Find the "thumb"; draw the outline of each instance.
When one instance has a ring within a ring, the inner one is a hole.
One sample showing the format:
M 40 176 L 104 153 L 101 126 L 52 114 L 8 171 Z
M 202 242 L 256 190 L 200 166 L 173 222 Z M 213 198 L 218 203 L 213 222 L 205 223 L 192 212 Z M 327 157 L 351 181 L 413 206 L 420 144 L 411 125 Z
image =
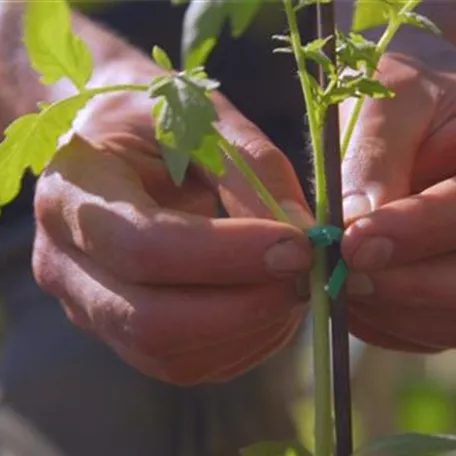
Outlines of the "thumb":
M 375 210 L 383 204 L 406 196 L 410 193 L 411 177 L 416 154 L 431 121 L 433 102 L 420 71 L 409 63 L 389 56 L 382 58 L 378 73 L 380 81 L 395 92 L 395 98 L 377 100 L 369 99 L 365 100 L 361 115 L 342 165 L 342 173 L 345 223 L 349 224 L 353 221 Z M 350 100 L 341 106 L 341 114 L 342 132 L 352 110 L 355 101 Z
M 298 179 L 291 164 L 287 158 L 258 127 L 248 120 L 225 98 L 218 94 L 216 100 L 216 105 L 219 111 L 220 120 L 218 128 L 222 135 L 236 147 L 251 168 L 294 223 L 301 228 L 308 228 L 314 224 L 312 213 L 306 201 Z M 273 218 L 273 216 L 239 170 L 229 161 L 225 175 L 213 181 L 217 189 L 226 210 L 233 217 L 248 217 Z

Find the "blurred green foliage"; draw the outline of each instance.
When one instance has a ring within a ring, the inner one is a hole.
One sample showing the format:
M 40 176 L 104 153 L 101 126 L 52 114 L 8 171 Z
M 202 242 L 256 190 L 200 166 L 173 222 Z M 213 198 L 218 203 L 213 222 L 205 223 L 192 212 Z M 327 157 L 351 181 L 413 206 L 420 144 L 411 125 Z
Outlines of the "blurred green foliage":
M 455 391 L 446 386 L 441 385 L 438 380 L 432 379 L 421 379 L 406 385 L 399 391 L 397 395 L 396 426 L 399 431 L 409 431 L 425 433 L 454 433 L 456 429 L 456 396 Z

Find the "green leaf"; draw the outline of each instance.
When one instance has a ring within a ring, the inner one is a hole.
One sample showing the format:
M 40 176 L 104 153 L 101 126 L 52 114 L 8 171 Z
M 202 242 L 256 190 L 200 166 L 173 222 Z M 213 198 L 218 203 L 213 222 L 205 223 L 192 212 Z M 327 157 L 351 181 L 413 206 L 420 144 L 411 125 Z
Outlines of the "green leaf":
M 168 71 L 172 71 L 173 70 L 173 66 L 170 58 L 166 52 L 162 48 L 158 46 L 154 46 L 152 50 L 152 56 L 156 64 Z
M 262 0 L 235 1 L 231 0 L 214 0 L 208 1 L 192 0 L 186 11 L 183 26 L 182 56 L 185 70 L 205 64 L 207 59 L 217 43 L 217 40 L 226 22 L 230 23 L 233 37 L 238 37 L 244 33 L 250 24 L 263 3 Z
M 219 136 L 215 131 L 211 134 L 207 134 L 204 138 L 199 148 L 195 149 L 191 154 L 191 158 L 196 162 L 218 176 L 222 176 L 225 173 L 224 156 L 219 149 Z
M 366 96 L 374 99 L 389 98 L 393 98 L 396 94 L 377 80 L 369 78 L 362 73 L 345 75 L 339 79 L 337 85 L 327 89 L 327 91 L 321 97 L 321 103 L 327 106 L 331 104 L 338 104 L 351 97 L 357 98 Z
M 230 19 L 232 33 L 233 37 L 237 38 L 241 36 L 247 29 L 260 9 L 263 0 L 242 0 L 235 2 L 228 0 L 226 3 Z
M 425 29 L 435 34 L 439 35 L 443 32 L 438 28 L 436 24 L 426 17 L 417 13 L 413 12 L 408 12 L 403 15 L 404 22 L 408 24 L 416 27 Z
M 84 94 L 75 96 L 49 106 L 39 113 L 28 114 L 17 119 L 5 130 L 5 139 L 0 145 L 0 206 L 7 204 L 13 200 L 19 192 L 22 178 L 26 170 L 30 167 L 34 174 L 39 174 L 45 167 L 57 150 L 59 137 L 69 131 L 78 112 L 89 100 L 92 96 Z
M 265 441 L 245 448 L 240 451 L 241 456 L 311 456 L 311 453 L 306 449 L 298 442 L 289 441 L 279 442 L 271 442 Z
M 362 446 L 354 452 L 353 456 L 372 456 L 377 454 L 381 454 L 387 456 L 434 456 L 438 454 L 445 454 L 450 452 L 456 450 L 456 436 L 448 435 L 429 435 L 413 433 L 384 437 Z
M 93 60 L 89 48 L 72 30 L 70 9 L 66 1 L 62 0 L 42 1 L 28 0 L 24 24 L 24 40 L 32 66 L 41 76 L 41 82 L 45 84 L 52 84 L 63 78 L 68 78 L 79 90 L 83 89 L 92 76 L 93 68 Z
M 387 23 L 391 17 L 398 13 L 401 7 L 402 7 L 406 0 L 357 0 L 356 2 L 352 26 L 352 30 L 357 32 L 371 28 L 381 26 Z
M 361 77 L 357 82 L 355 86 L 356 90 L 356 95 L 362 95 L 367 96 L 371 98 L 377 99 L 386 98 L 392 98 L 396 95 L 394 92 L 385 86 L 379 81 L 365 77 Z
M 214 129 L 213 124 L 218 118 L 213 104 L 208 95 L 218 86 L 218 82 L 205 78 L 206 74 L 202 68 L 195 69 L 155 80 L 150 89 L 151 96 L 160 98 L 153 109 L 153 114 L 156 121 L 156 137 L 162 147 L 165 163 L 173 180 L 177 185 L 181 185 L 191 160 L 198 162 L 210 171 L 219 175 L 224 172 L 223 157 L 218 145 L 219 139 L 218 133 Z
M 378 51 L 375 43 L 366 39 L 362 35 L 351 32 L 348 36 L 338 31 L 336 39 L 336 52 L 338 64 L 340 68 L 344 69 L 348 67 L 357 70 L 364 68 L 364 67 L 375 70 L 378 62 Z
M 163 158 L 167 169 L 173 182 L 178 186 L 181 186 L 184 180 L 191 161 L 191 155 L 187 153 L 169 147 L 162 143 L 161 146 L 163 154 Z

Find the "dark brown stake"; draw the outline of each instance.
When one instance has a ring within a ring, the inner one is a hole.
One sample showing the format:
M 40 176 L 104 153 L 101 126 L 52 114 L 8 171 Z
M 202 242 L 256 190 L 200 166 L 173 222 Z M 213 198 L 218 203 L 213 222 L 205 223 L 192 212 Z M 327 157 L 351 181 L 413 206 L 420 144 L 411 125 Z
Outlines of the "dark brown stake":
M 350 383 L 348 313 L 345 290 L 342 289 L 336 300 L 332 302 L 331 311 L 332 349 L 333 379 L 336 437 L 336 456 L 350 456 L 352 452 L 351 393 Z M 343 228 L 341 170 L 338 105 L 331 105 L 328 110 L 323 133 L 323 146 L 325 161 L 325 171 L 327 184 L 329 217 L 329 224 Z M 324 38 L 335 34 L 335 15 L 333 2 L 317 4 L 318 37 Z M 336 244 L 328 248 L 328 270 L 333 271 L 340 257 L 340 246 Z M 335 63 L 335 42 L 333 38 L 326 46 L 325 51 L 328 57 Z M 326 76 L 320 67 L 320 83 L 326 85 Z

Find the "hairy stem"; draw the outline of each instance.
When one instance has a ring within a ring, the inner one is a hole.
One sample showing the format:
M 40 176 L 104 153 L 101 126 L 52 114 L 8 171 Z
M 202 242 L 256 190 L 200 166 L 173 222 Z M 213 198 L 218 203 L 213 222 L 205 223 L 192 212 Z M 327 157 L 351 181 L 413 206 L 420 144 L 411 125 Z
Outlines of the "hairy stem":
M 403 16 L 406 13 L 413 11 L 419 4 L 422 0 L 408 0 L 399 13 L 389 23 L 385 31 L 376 46 L 377 56 L 377 62 L 384 53 L 385 53 L 396 33 L 404 21 Z M 360 116 L 365 99 L 365 97 L 360 97 L 356 102 L 347 124 L 346 130 L 341 145 L 341 155 L 343 159 L 347 151 L 357 123 Z M 375 66 L 366 70 L 366 76 L 370 78 L 375 74 Z
M 313 322 L 313 347 L 315 402 L 315 456 L 331 456 L 333 447 L 332 410 L 331 379 L 331 362 L 329 324 L 329 299 L 325 289 L 327 278 L 325 249 L 317 247 L 315 253 L 315 261 L 311 276 L 311 295 Z M 291 0 L 283 0 L 289 28 L 292 48 L 297 64 L 299 78 L 306 106 L 314 158 L 316 186 L 316 214 L 317 224 L 322 225 L 327 223 L 327 204 L 326 179 L 324 165 L 324 154 L 322 146 L 322 120 L 313 99 L 310 76 L 307 70 L 305 57 L 301 51 L 302 45 L 295 12 Z

